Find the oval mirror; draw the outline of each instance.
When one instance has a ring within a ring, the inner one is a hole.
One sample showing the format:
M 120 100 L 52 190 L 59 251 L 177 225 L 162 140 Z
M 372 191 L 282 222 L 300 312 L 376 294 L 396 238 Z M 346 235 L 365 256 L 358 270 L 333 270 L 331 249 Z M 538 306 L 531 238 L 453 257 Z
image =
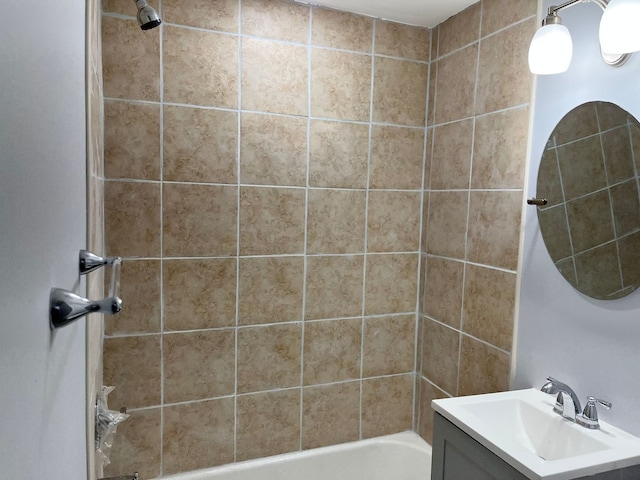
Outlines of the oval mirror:
M 558 270 L 571 285 L 584 294 L 597 299 L 616 299 L 632 293 L 640 284 L 640 205 L 637 173 L 640 169 L 640 130 L 638 122 L 632 115 L 614 104 L 606 102 L 590 102 L 577 107 L 564 116 L 553 131 L 545 147 L 537 179 L 537 197 L 546 199 L 548 203 L 537 210 L 541 232 L 548 251 Z

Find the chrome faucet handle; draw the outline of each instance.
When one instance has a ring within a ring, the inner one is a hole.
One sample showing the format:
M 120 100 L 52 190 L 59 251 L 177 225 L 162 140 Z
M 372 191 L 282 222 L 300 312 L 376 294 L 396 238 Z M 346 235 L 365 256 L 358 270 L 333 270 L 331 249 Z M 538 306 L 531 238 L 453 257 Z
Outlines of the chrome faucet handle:
M 590 429 L 598 429 L 600 428 L 597 411 L 597 404 L 599 404 L 608 410 L 612 408 L 612 403 L 604 400 L 594 398 L 593 396 L 589 396 L 583 412 L 576 416 L 576 423 Z
M 50 326 L 52 330 L 66 326 L 77 319 L 90 313 L 101 313 L 111 315 L 119 313 L 122 308 L 122 300 L 116 296 L 108 297 L 102 300 L 96 301 L 92 301 L 86 298 L 80 296 L 68 290 L 53 288 L 50 292 Z

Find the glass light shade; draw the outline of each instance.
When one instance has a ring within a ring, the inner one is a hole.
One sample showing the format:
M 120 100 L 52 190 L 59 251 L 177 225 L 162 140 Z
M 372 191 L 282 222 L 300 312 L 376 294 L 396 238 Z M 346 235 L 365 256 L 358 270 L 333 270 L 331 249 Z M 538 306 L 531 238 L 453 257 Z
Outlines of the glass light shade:
M 604 52 L 612 54 L 618 54 L 631 53 L 640 50 L 640 0 L 611 0 L 605 10 L 600 23 L 599 32 L 600 45 Z
M 530 71 L 535 74 L 542 75 L 555 74 L 565 72 L 568 68 L 571 62 L 573 46 L 570 33 L 566 26 L 559 24 L 550 24 L 540 28 L 535 34 L 530 46 L 528 58 Z

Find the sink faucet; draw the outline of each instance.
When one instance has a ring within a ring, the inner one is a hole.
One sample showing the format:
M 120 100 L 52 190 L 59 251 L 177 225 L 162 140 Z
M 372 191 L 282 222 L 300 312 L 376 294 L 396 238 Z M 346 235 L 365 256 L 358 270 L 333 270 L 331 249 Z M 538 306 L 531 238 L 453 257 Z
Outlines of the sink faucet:
M 550 394 L 557 394 L 556 405 L 553 407 L 555 412 L 570 420 L 575 421 L 577 415 L 581 414 L 581 407 L 579 399 L 573 389 L 564 383 L 557 380 L 551 377 L 547 377 L 548 382 L 542 386 L 541 391 Z

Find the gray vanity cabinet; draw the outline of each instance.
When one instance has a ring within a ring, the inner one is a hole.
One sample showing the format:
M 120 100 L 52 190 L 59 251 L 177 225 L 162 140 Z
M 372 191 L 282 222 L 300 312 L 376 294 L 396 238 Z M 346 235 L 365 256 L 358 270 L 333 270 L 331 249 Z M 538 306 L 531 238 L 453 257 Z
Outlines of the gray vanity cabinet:
M 528 477 L 522 474 L 438 413 L 434 413 L 433 445 L 432 468 L 431 480 L 528 480 Z M 640 465 L 637 465 L 586 477 L 576 477 L 576 480 L 640 480 Z
M 526 477 L 439 414 L 435 412 L 434 423 L 432 469 L 431 480 L 528 480 Z

